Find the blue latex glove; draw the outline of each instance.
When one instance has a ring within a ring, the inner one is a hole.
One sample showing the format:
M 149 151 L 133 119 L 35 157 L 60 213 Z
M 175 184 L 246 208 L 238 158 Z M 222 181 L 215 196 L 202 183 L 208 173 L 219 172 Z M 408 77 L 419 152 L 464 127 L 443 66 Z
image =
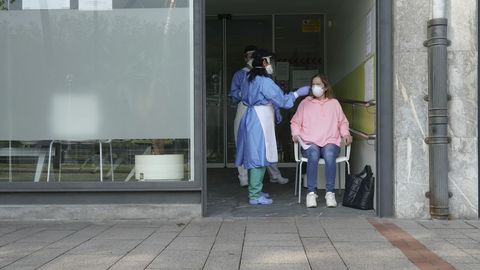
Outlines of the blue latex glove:
M 304 86 L 299 88 L 294 92 L 299 96 L 297 97 L 306 96 L 309 94 L 310 90 L 310 86 Z
M 281 114 L 280 108 L 276 107 L 274 108 L 275 110 L 275 114 L 276 124 L 280 124 L 282 122 L 283 118 Z

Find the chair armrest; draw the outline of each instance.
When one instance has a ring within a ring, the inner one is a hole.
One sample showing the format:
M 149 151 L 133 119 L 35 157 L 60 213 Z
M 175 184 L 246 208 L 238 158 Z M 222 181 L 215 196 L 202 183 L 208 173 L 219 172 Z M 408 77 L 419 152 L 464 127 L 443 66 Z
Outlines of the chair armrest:
M 352 144 L 350 144 L 346 146 L 346 159 L 348 160 L 350 159 L 351 145 Z

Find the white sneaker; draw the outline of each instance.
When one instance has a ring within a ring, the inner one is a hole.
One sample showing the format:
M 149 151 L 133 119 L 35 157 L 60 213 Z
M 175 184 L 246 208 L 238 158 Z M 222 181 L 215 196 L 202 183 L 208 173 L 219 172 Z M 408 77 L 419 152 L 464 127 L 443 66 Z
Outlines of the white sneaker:
M 325 196 L 326 202 L 327 207 L 329 208 L 333 208 L 337 207 L 337 203 L 335 198 L 335 194 L 332 192 L 327 192 Z
M 275 178 L 270 178 L 270 182 L 274 183 L 283 184 L 287 184 L 289 181 L 289 179 L 284 177 L 280 175 L 279 177 Z
M 313 192 L 309 192 L 306 196 L 306 207 L 309 208 L 316 208 L 317 206 L 317 201 L 318 195 Z

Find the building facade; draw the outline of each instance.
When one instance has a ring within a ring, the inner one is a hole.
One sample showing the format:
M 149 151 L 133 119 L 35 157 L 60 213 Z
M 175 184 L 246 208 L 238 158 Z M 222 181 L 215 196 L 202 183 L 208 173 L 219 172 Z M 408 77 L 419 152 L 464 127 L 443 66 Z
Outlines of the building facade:
M 428 107 L 425 98 L 428 92 L 428 50 L 424 45 L 433 2 L 429 0 L 414 1 L 394 0 L 338 0 L 307 1 L 301 4 L 284 1 L 265 1 L 252 9 L 254 1 L 181 0 L 175 1 L 122 0 L 106 1 L 59 0 L 43 1 L 18 0 L 0 2 L 0 217 L 17 219 L 48 218 L 68 219 L 189 217 L 207 215 L 208 166 L 231 166 L 229 126 L 226 90 L 230 68 L 225 59 L 244 45 L 226 38 L 241 36 L 248 31 L 257 41 L 271 46 L 287 70 L 287 79 L 277 80 L 287 88 L 303 82 L 301 76 L 313 71 L 326 73 L 330 77 L 354 130 L 358 130 L 352 152 L 352 167 L 355 172 L 369 163 L 376 172 L 376 211 L 378 215 L 402 218 L 429 218 L 429 152 L 425 139 L 428 135 Z M 449 166 L 450 218 L 478 219 L 479 200 L 478 155 L 478 4 L 476 0 L 448 1 L 448 89 L 450 98 L 448 105 Z M 291 166 L 290 141 L 287 135 L 284 143 L 279 141 L 283 166 Z M 294 47 L 300 42 L 285 42 L 285 32 L 313 46 Z M 296 23 L 300 25 L 298 33 L 287 28 Z M 357 104 L 376 104 L 366 109 Z

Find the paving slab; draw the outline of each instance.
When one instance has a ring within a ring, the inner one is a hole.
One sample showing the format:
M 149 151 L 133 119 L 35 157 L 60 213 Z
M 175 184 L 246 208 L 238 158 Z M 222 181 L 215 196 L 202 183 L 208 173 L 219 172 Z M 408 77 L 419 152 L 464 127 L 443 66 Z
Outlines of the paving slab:
M 37 242 L 52 243 L 74 234 L 77 231 L 66 230 L 68 231 L 50 230 L 45 230 L 40 232 L 18 240 L 17 242 L 29 242 L 27 243 Z
M 36 242 L 32 243 L 24 242 L 14 242 L 7 245 L 0 247 L 0 258 L 5 257 L 14 257 L 19 258 L 30 254 L 48 245 L 49 243 Z
M 220 241 L 217 239 L 211 250 L 211 254 L 214 254 L 223 252 L 227 252 L 233 254 L 241 254 L 243 247 L 243 240 L 239 241 L 224 241 L 220 240 Z
M 43 270 L 62 270 L 67 269 L 84 270 L 101 270 L 106 269 L 115 263 L 120 257 L 112 255 L 86 255 L 70 254 L 62 256 L 43 266 L 38 269 Z
M 132 261 L 124 260 L 122 259 L 114 264 L 109 270 L 143 270 L 147 267 L 150 262 L 151 261 Z
M 257 247 L 283 247 L 281 246 L 290 247 L 288 246 L 298 247 L 302 246 L 299 236 L 296 234 L 267 233 L 266 233 L 247 233 L 245 237 L 244 248 Z
M 343 260 L 337 252 L 335 248 L 328 238 L 301 238 L 310 264 L 313 269 L 347 269 L 347 268 Z
M 68 251 L 65 249 L 50 249 L 42 249 L 37 251 L 33 253 L 28 256 L 16 261 L 10 265 L 3 269 L 34 269 L 39 267 L 51 261 Z
M 385 242 L 387 241 L 379 232 L 374 229 L 326 229 L 326 232 L 329 238 L 334 242 Z
M 333 244 L 349 269 L 388 269 L 414 269 L 415 267 L 401 251 L 387 242 L 381 243 L 383 242 L 334 242 Z
M 211 254 L 208 258 L 204 268 L 202 269 L 207 270 L 220 270 L 237 269 L 239 268 L 240 260 L 240 255 L 242 254 L 228 254 L 228 252 L 224 252 L 226 253 L 216 253 L 215 255 Z
M 478 221 L 471 220 L 469 220 L 465 222 L 468 223 L 470 225 L 480 229 L 480 221 L 476 220 Z
M 28 237 L 44 230 L 46 229 L 42 228 L 32 228 L 28 227 L 26 228 L 20 229 L 10 233 L 5 234 L 0 237 L 0 246 L 3 246 L 9 243 L 17 241 Z
M 243 263 L 243 261 L 240 267 L 240 270 L 267 270 L 265 269 L 272 270 L 309 270 L 311 269 L 308 263 L 298 264 L 288 264 L 284 263 L 280 264 L 271 263 L 267 264 L 259 264 Z
M 168 249 L 172 250 L 210 250 L 212 247 L 215 240 L 215 237 L 207 236 L 209 237 L 197 237 L 193 236 L 187 237 L 180 236 L 176 238 L 175 238 L 172 243 L 168 246 Z
M 195 269 L 201 269 L 205 264 L 209 254 L 209 250 L 169 250 L 168 248 L 160 254 L 146 269 L 161 269 L 165 268 L 178 269 L 188 268 Z
M 297 221 L 296 224 L 298 232 L 301 238 L 302 237 L 327 237 L 327 235 L 323 227 L 319 221 L 310 221 L 312 222 L 300 221 L 302 222 Z
M 216 236 L 218 232 L 221 225 L 221 221 L 215 220 L 208 220 L 204 221 L 196 220 L 191 222 L 181 231 L 180 236 Z
M 425 227 L 429 229 L 465 229 L 474 228 L 476 227 L 472 225 L 465 221 L 461 220 L 451 220 L 447 221 L 431 220 L 426 220 L 422 221 L 418 221 L 418 223 Z
M 476 270 L 480 269 L 480 264 L 467 264 L 461 263 L 457 263 L 452 265 L 458 270 Z
M 148 227 L 132 228 L 127 228 L 123 227 L 123 228 L 114 227 L 107 230 L 106 230 L 96 237 L 98 239 L 112 239 L 127 240 L 144 239 L 154 233 L 157 229 Z
M 251 264 L 309 264 L 305 253 L 303 247 L 250 247 L 248 248 L 244 248 L 242 256 L 242 263 Z
M 106 239 L 92 239 L 69 251 L 69 253 L 73 254 L 82 255 L 116 255 L 118 256 L 126 254 L 129 251 L 133 249 L 139 244 L 140 244 L 141 240 L 128 240 Z
M 0 257 L 0 268 L 8 265 L 13 263 L 19 259 L 19 257 Z
M 267 233 L 286 233 L 297 234 L 298 231 L 295 223 L 293 222 L 256 222 L 254 223 L 248 223 L 247 226 L 246 230 L 247 234 L 254 233 L 260 234 Z

